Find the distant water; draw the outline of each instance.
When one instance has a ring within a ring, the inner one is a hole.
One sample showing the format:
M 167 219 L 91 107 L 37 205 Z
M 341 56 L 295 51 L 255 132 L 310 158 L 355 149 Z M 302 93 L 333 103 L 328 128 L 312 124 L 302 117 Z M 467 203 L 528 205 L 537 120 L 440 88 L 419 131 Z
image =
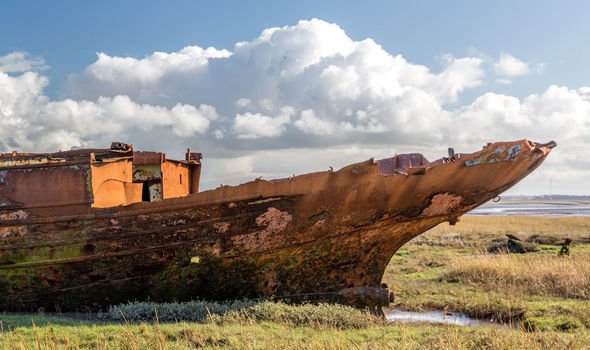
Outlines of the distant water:
M 590 203 L 562 202 L 544 202 L 540 203 L 528 202 L 501 202 L 495 203 L 491 202 L 484 205 L 471 211 L 468 215 L 520 215 L 543 216 L 556 216 L 560 217 L 571 216 L 590 216 Z
M 472 318 L 464 314 L 458 313 L 448 313 L 440 311 L 427 311 L 421 312 L 405 311 L 397 309 L 384 309 L 386 319 L 391 322 L 397 321 L 398 322 L 418 322 L 437 323 L 467 326 L 476 326 L 489 325 L 494 324 L 488 321 L 483 321 Z

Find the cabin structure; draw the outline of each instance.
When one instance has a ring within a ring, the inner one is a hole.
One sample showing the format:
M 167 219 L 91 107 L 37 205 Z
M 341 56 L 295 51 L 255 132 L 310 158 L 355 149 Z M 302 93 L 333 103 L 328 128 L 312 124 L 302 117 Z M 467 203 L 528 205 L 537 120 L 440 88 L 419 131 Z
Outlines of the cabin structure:
M 167 159 L 165 153 L 155 152 L 134 152 L 132 146 L 114 141 L 109 149 L 85 149 L 51 153 L 0 153 L 0 209 L 32 208 L 41 208 L 59 207 L 76 212 L 78 208 L 104 208 L 127 205 L 140 202 L 153 202 L 170 198 L 181 197 L 198 192 L 201 169 L 201 154 L 187 151 L 185 160 Z
M 201 153 L 192 153 L 188 149 L 185 161 L 167 159 L 165 154 L 160 152 L 134 152 L 133 161 L 133 183 L 142 184 L 142 201 L 151 202 L 165 199 L 185 196 L 189 194 L 198 192 L 198 188 L 200 179 L 200 165 Z

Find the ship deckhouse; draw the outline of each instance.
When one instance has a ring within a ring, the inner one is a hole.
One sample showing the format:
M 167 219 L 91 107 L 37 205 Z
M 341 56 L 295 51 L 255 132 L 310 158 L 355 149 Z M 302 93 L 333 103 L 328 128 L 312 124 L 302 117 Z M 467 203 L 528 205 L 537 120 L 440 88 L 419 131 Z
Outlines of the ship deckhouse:
M 165 153 L 155 152 L 134 152 L 132 146 L 114 141 L 109 149 L 83 149 L 52 153 L 0 153 L 0 209 L 33 208 L 53 208 L 58 207 L 75 212 L 82 207 L 104 208 L 127 205 L 139 202 L 152 202 L 170 198 L 181 197 L 198 192 L 201 169 L 201 154 L 187 151 L 185 160 L 167 159 Z

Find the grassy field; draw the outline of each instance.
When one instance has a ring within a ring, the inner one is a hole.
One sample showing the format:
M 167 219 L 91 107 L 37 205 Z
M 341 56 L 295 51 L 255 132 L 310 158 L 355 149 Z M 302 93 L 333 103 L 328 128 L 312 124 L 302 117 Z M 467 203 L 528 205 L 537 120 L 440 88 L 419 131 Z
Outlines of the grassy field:
M 386 271 L 384 279 L 396 292 L 396 305 L 401 308 L 411 310 L 440 309 L 465 313 L 471 316 L 509 322 L 535 330 L 575 330 L 587 334 L 590 322 L 590 218 L 494 217 L 467 216 L 455 226 L 443 224 L 410 242 L 395 255 Z M 487 254 L 488 247 L 507 240 L 506 234 L 511 234 L 525 241 L 535 242 L 536 252 L 523 254 Z M 569 257 L 559 257 L 558 253 L 565 238 L 574 239 Z
M 182 349 L 190 348 L 219 349 L 435 349 L 582 349 L 590 347 L 588 340 L 574 333 L 554 332 L 542 332 L 530 333 L 498 327 L 464 328 L 447 326 L 415 325 L 375 325 L 360 329 L 340 329 L 327 326 L 294 326 L 277 322 L 252 322 L 238 321 L 199 323 L 147 323 L 124 325 L 102 325 L 76 324 L 73 320 L 71 325 L 60 325 L 46 324 L 42 326 L 21 327 L 0 335 L 0 346 L 4 349 Z
M 279 303 L 261 303 L 237 302 L 229 306 L 208 304 L 172 305 L 129 304 L 100 315 L 0 314 L 0 349 L 176 349 L 195 348 L 226 349 L 378 349 L 385 348 L 408 349 L 554 349 L 590 349 L 590 218 L 476 217 L 465 217 L 456 226 L 442 225 L 408 243 L 393 258 L 385 273 L 384 280 L 396 294 L 396 307 L 409 310 L 442 310 L 462 312 L 474 317 L 489 319 L 505 324 L 477 327 L 419 324 L 388 324 L 381 319 L 361 311 L 341 306 L 325 305 L 292 306 Z M 534 246 L 535 252 L 523 254 L 489 254 L 488 247 L 507 241 L 506 234 L 511 234 Z M 574 240 L 569 257 L 558 257 L 559 244 L 567 237 Z M 191 321 L 168 321 L 187 318 Z

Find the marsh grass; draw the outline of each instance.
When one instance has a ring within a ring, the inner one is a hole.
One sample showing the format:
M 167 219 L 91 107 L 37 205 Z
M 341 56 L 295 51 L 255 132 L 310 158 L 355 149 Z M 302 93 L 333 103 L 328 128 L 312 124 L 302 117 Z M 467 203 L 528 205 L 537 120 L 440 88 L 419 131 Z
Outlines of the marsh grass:
M 464 313 L 472 317 L 497 320 L 536 331 L 551 330 L 586 332 L 590 327 L 590 287 L 589 283 L 590 257 L 590 217 L 551 218 L 547 217 L 520 217 L 466 216 L 456 225 L 441 224 L 403 246 L 394 256 L 384 275 L 384 280 L 396 293 L 396 307 L 414 311 L 437 309 Z M 535 239 L 539 251 L 525 254 L 504 254 L 492 255 L 485 252 L 494 243 L 507 241 L 506 234 L 514 235 L 524 240 Z M 573 238 L 574 242 L 571 247 L 571 257 L 558 258 L 559 244 L 567 238 Z
M 3 334 L 0 338 L 0 348 L 5 349 L 165 349 L 357 349 L 549 349 L 583 349 L 590 346 L 590 340 L 587 333 L 580 334 L 556 332 L 528 333 L 524 331 L 497 327 L 467 328 L 452 326 L 437 326 L 427 325 L 411 326 L 402 324 L 373 326 L 368 328 L 343 330 L 331 328 L 320 331 L 312 327 L 294 327 L 282 324 L 260 322 L 255 324 L 227 323 L 222 325 L 214 323 L 201 324 L 180 322 L 176 323 L 151 323 L 70 327 L 49 325 L 33 328 L 19 328 Z
M 408 245 L 443 247 L 459 249 L 486 249 L 494 239 L 504 240 L 506 234 L 511 234 L 533 243 L 560 245 L 567 238 L 573 239 L 574 244 L 583 243 L 590 243 L 590 217 L 560 217 L 556 218 L 550 217 L 508 216 L 465 216 L 455 225 L 443 223 L 412 240 Z
M 578 254 L 570 257 L 562 257 L 555 255 L 543 255 L 519 256 L 504 254 L 486 255 L 459 258 L 455 257 L 451 260 L 448 272 L 444 274 L 443 279 L 447 281 L 459 281 L 465 283 L 474 283 L 483 284 L 488 288 L 509 293 L 514 293 L 534 295 L 549 295 L 567 298 L 575 298 L 590 299 L 590 256 Z
M 590 239 L 590 217 L 547 217 L 525 216 L 463 216 L 456 225 L 442 224 L 432 229 L 425 235 L 420 236 L 414 242 L 420 242 L 421 238 L 430 239 L 441 237 L 448 234 L 462 236 L 465 241 L 477 241 L 482 238 L 486 238 L 502 236 L 506 234 L 514 234 L 524 238 L 534 235 L 549 236 L 561 239 L 568 237 L 580 241 L 588 242 Z

